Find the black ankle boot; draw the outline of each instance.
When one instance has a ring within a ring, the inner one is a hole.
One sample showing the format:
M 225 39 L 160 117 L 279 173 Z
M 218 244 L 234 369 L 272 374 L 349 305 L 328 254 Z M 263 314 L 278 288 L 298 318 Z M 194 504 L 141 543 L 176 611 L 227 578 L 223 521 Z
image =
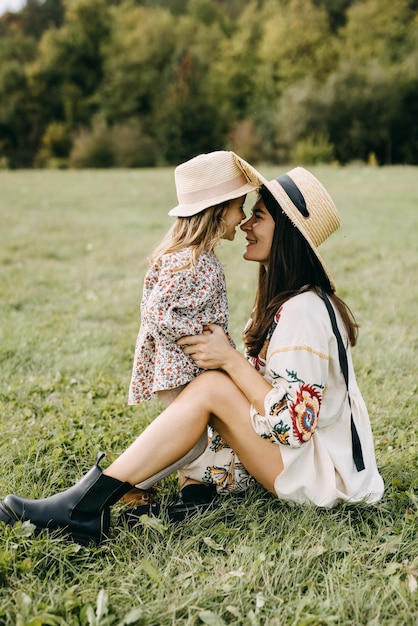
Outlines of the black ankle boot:
M 121 514 L 118 519 L 117 525 L 123 526 L 127 526 L 132 529 L 141 527 L 141 516 L 145 515 L 149 517 L 165 517 L 171 522 L 176 523 L 180 522 L 197 514 L 213 510 L 221 505 L 217 497 L 216 486 L 207 484 L 192 484 L 183 488 L 180 493 L 177 503 L 162 508 L 158 503 L 153 502 L 128 509 Z
M 86 545 L 92 541 L 99 543 L 104 536 L 108 534 L 110 523 L 110 506 L 133 487 L 130 483 L 123 482 L 103 474 L 99 464 L 105 453 L 99 453 L 96 463 L 80 481 L 65 491 L 44 499 L 34 500 L 25 499 L 15 495 L 8 495 L 0 504 L 0 520 L 10 525 L 14 525 L 17 521 L 29 521 L 35 525 L 37 531 L 44 529 L 61 529 L 77 542 Z
M 191 484 L 184 486 L 180 492 L 180 499 L 182 503 L 187 504 L 207 504 L 213 501 L 216 497 L 217 493 L 215 485 L 210 484 L 206 483 L 201 483 L 197 484 Z

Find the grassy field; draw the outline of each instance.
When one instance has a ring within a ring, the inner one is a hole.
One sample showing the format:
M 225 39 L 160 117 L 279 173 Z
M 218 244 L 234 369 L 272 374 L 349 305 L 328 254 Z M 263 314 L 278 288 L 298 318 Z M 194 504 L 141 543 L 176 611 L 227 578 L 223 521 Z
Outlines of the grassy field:
M 81 548 L 56 535 L 34 537 L 29 524 L 0 528 L 0 626 L 87 626 L 235 624 L 249 626 L 367 625 L 374 626 L 416 625 L 418 612 L 418 500 L 417 496 L 418 386 L 418 284 L 418 168 L 368 168 L 360 166 L 340 169 L 328 167 L 312 168 L 332 194 L 340 211 L 343 226 L 321 249 L 341 294 L 352 307 L 361 325 L 359 345 L 353 351 L 359 382 L 369 408 L 375 437 L 377 460 L 387 488 L 383 500 L 372 508 L 344 506 L 328 511 L 294 507 L 275 501 L 259 487 L 242 499 L 227 497 L 223 508 L 174 528 L 163 524 L 148 527 L 141 535 L 115 530 L 110 540 L 98 547 Z M 148 254 L 171 223 L 166 211 L 176 204 L 172 169 L 132 171 L 0 172 L 0 453 L 1 457 L 0 496 L 13 492 L 35 498 L 47 496 L 74 483 L 94 462 L 98 451 L 104 449 L 109 463 L 159 411 L 157 402 L 130 408 L 126 400 L 135 341 L 139 323 L 139 303 Z M 231 312 L 231 332 L 238 343 L 252 304 L 257 267 L 242 261 L 243 237 L 239 233 L 234 243 L 224 243 L 218 250 L 226 269 Z M 162 498 L 175 498 L 175 479 L 165 480 Z M 261 169 L 269 178 L 281 173 L 267 167 Z

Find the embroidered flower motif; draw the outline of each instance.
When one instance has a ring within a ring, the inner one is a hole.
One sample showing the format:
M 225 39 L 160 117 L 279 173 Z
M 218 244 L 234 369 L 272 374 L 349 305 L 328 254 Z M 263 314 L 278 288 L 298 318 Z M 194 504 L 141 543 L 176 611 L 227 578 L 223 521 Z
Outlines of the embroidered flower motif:
M 209 449 L 214 452 L 218 452 L 224 448 L 229 448 L 229 447 L 223 438 L 218 434 L 213 437 L 213 438 L 210 443 Z
M 289 409 L 292 420 L 294 435 L 301 444 L 309 440 L 316 428 L 320 408 L 322 399 L 320 392 L 315 389 L 309 384 L 302 384 L 297 391 L 295 400 L 291 404 Z
M 220 490 L 225 492 L 244 491 L 255 483 L 254 478 L 249 474 L 241 463 L 233 460 L 229 467 L 208 466 L 204 474 L 203 479 L 204 482 L 217 485 Z
M 251 365 L 258 371 L 265 367 L 265 360 L 261 359 L 259 354 L 259 356 L 255 357 L 256 356 L 248 356 L 247 358 Z
M 245 490 L 250 487 L 256 483 L 255 479 L 250 475 L 242 464 L 238 462 L 235 462 L 234 475 L 234 482 L 229 485 L 228 488 L 229 491 L 241 491 Z
M 227 485 L 233 482 L 233 474 L 231 468 L 220 467 L 214 466 L 208 466 L 205 472 L 203 477 L 203 481 L 206 482 L 222 486 L 223 488 L 227 488 Z
M 289 436 L 290 426 L 284 423 L 282 418 L 275 422 L 274 423 L 274 419 L 269 421 L 273 422 L 272 423 L 272 431 L 269 438 L 272 442 L 278 441 L 277 442 L 283 445 L 290 445 Z M 270 410 L 270 414 L 272 418 L 279 416 L 281 412 L 287 410 L 288 406 L 286 398 L 283 398 L 281 401 L 272 405 Z
M 287 401 L 285 397 L 281 399 L 281 401 L 276 403 L 271 406 L 270 413 L 273 416 L 277 416 L 281 412 L 287 408 Z
M 290 428 L 289 426 L 284 424 L 282 420 L 281 420 L 274 426 L 273 430 L 275 437 L 280 444 L 285 445 L 290 445 L 289 440 L 289 432 Z

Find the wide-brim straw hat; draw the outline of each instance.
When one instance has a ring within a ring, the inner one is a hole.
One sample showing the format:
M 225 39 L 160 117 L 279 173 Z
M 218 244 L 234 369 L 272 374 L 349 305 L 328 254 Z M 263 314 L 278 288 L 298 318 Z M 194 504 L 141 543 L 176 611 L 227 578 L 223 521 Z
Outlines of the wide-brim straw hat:
M 248 164 L 241 165 L 247 169 L 246 175 L 253 180 L 257 180 L 268 189 L 293 224 L 301 233 L 320 262 L 329 280 L 331 288 L 335 291 L 335 284 L 321 256 L 318 251 L 318 247 L 334 232 L 340 227 L 340 219 L 335 204 L 330 195 L 318 179 L 310 172 L 302 167 L 297 167 L 271 181 L 266 180 L 254 167 Z
M 245 195 L 250 192 L 255 190 L 261 185 L 257 177 L 251 178 L 252 174 L 246 174 L 246 170 L 252 170 L 251 166 L 232 151 L 215 151 L 210 153 L 201 154 L 177 166 L 174 173 L 177 193 L 178 205 L 168 212 L 172 216 L 188 217 L 196 214 L 208 208 Z

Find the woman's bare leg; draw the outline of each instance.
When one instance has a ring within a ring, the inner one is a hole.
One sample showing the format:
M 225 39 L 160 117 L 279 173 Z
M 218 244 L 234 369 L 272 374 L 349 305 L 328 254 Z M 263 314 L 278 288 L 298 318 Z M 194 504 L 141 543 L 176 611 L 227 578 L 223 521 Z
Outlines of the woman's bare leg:
M 226 374 L 216 371 L 209 371 L 202 374 L 189 384 L 167 409 L 160 414 L 122 455 L 103 472 L 120 480 L 135 484 L 141 482 L 175 462 L 189 451 L 196 443 L 204 432 L 212 414 L 215 428 L 237 454 L 249 473 L 268 490 L 274 492 L 274 480 L 284 467 L 278 446 L 260 437 L 254 430 L 251 424 L 249 413 L 250 406 L 247 399 Z
M 228 376 L 219 372 L 213 372 L 225 377 L 224 383 L 214 380 L 214 389 L 221 387 L 226 396 L 213 403 L 213 413 L 210 423 L 237 455 L 248 472 L 271 493 L 275 494 L 274 483 L 276 478 L 283 470 L 283 462 L 279 446 L 263 438 L 255 432 L 250 420 L 250 405 L 247 399 Z M 225 404 L 227 397 L 231 397 L 232 405 L 228 408 Z
M 194 393 L 189 393 L 190 383 L 183 393 L 178 396 L 139 436 L 103 473 L 124 482 L 143 485 L 147 479 L 154 476 L 183 457 L 195 446 L 207 429 L 209 414 L 196 402 Z

